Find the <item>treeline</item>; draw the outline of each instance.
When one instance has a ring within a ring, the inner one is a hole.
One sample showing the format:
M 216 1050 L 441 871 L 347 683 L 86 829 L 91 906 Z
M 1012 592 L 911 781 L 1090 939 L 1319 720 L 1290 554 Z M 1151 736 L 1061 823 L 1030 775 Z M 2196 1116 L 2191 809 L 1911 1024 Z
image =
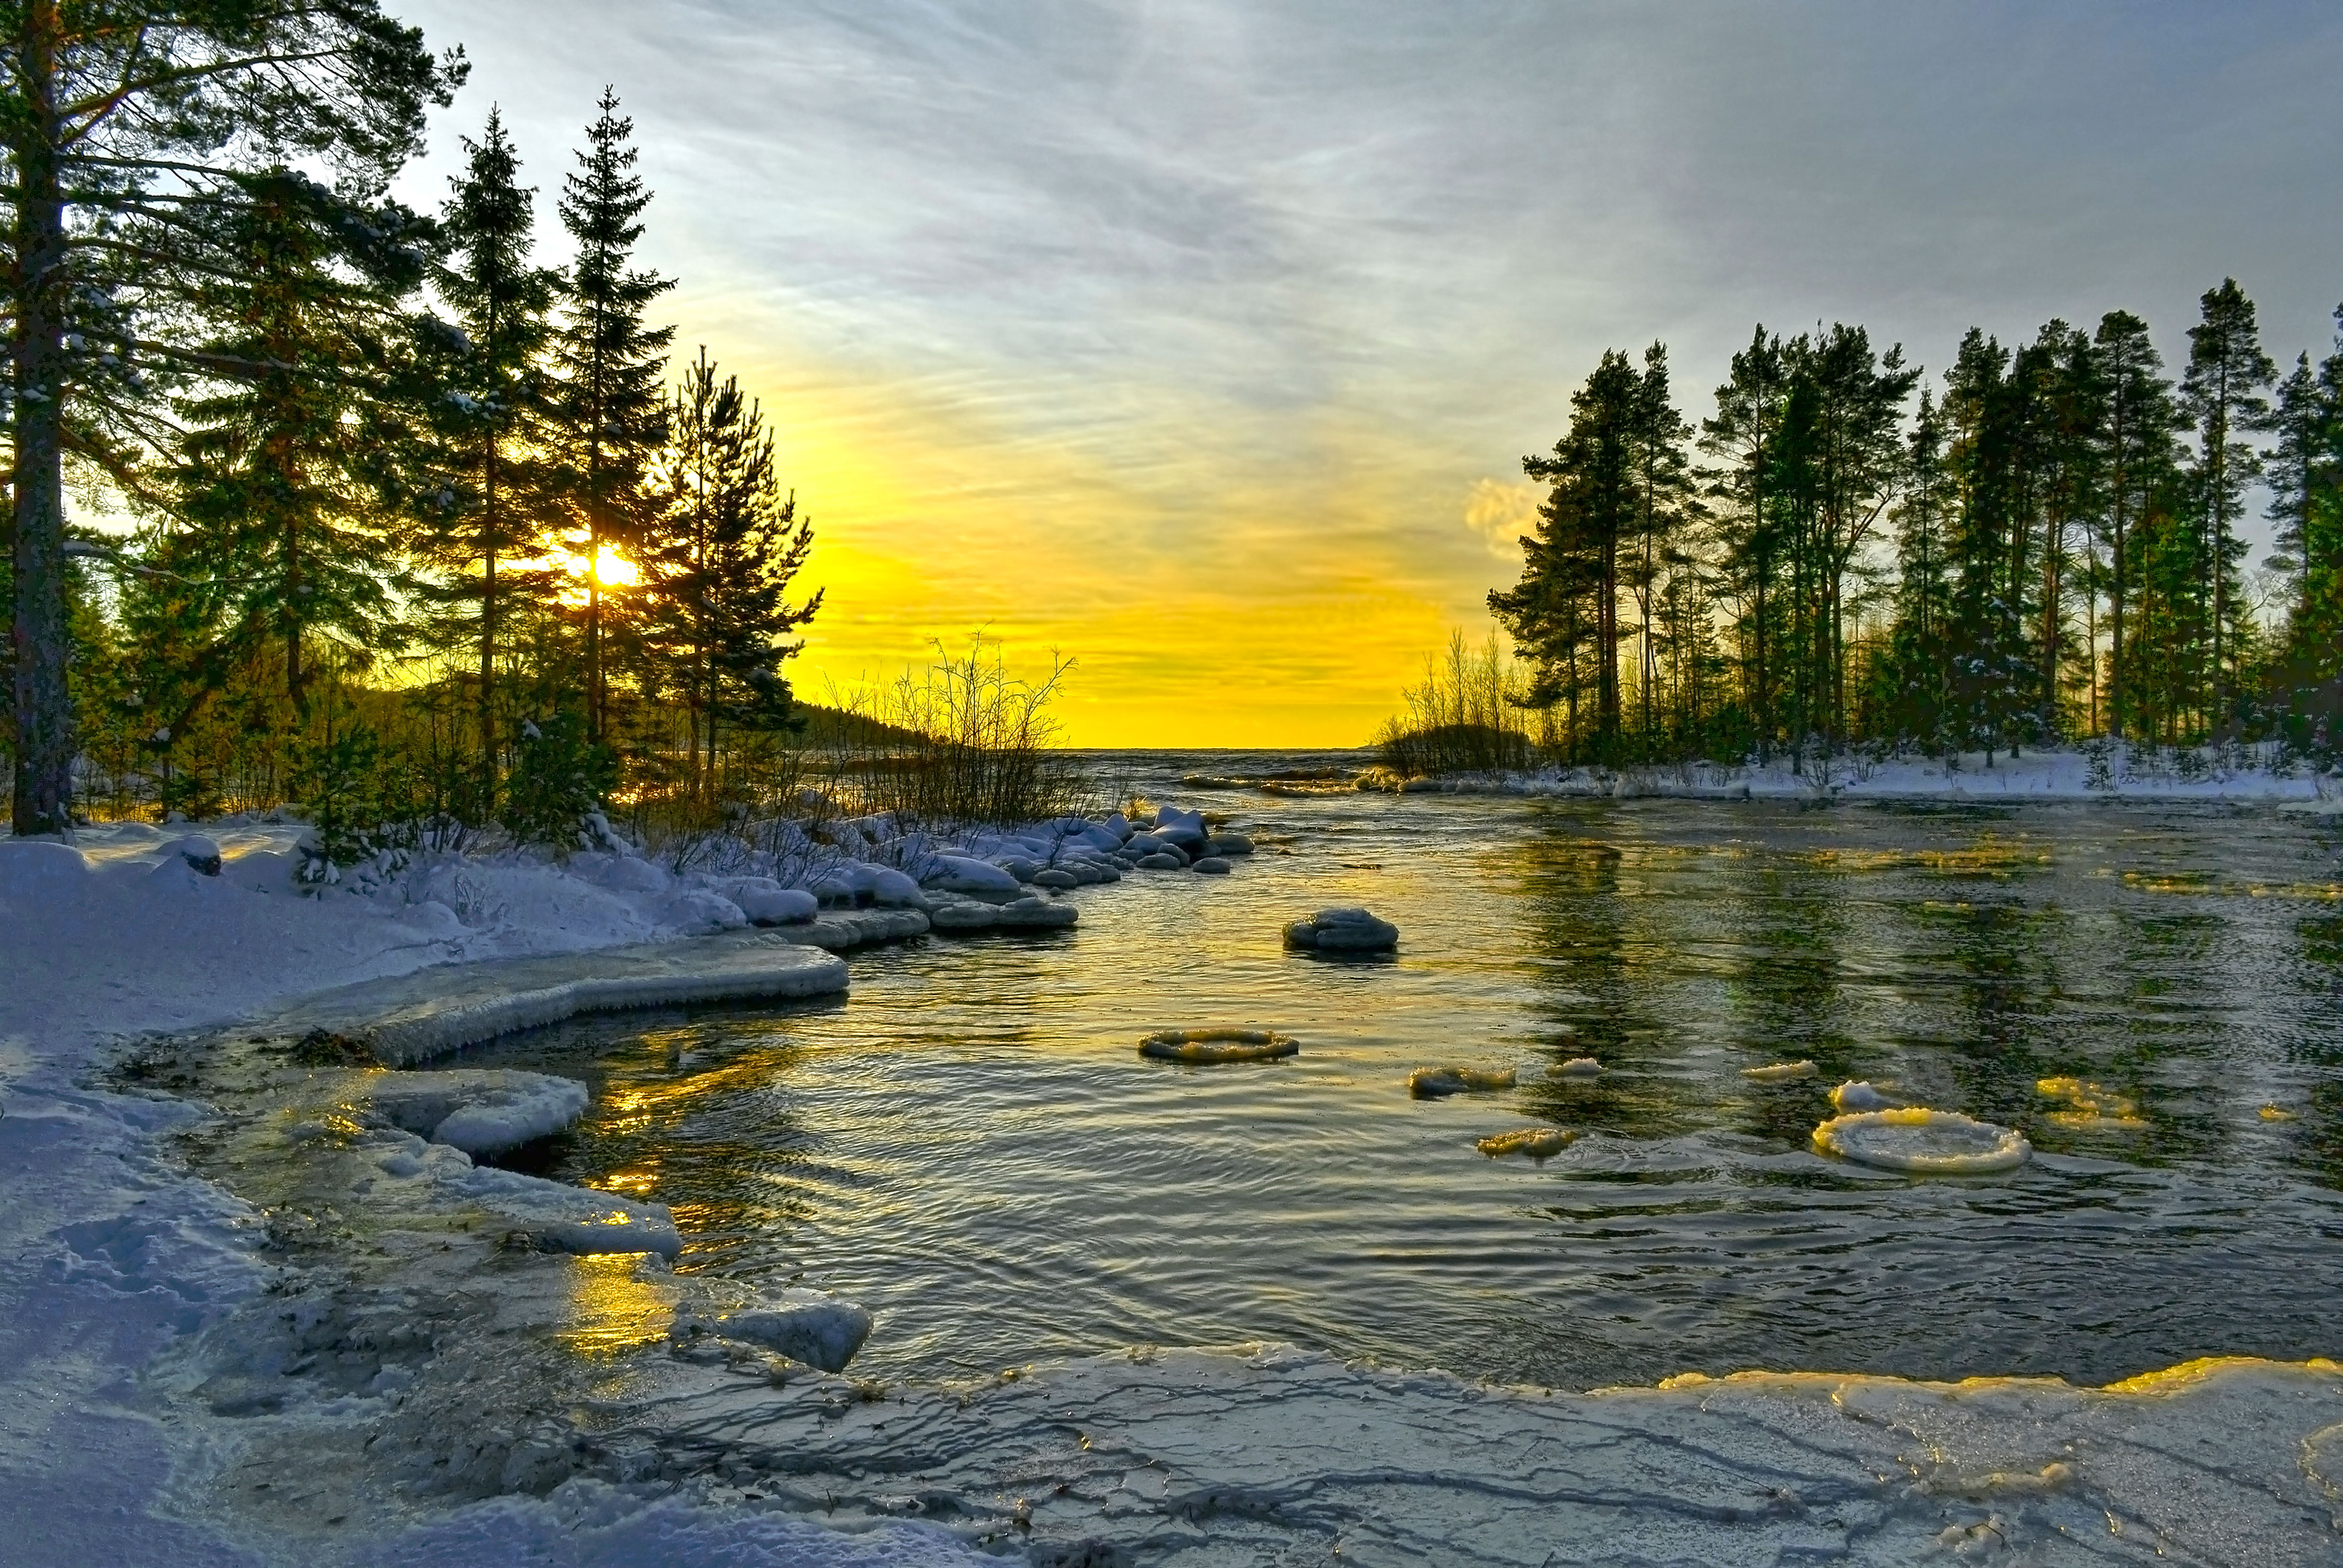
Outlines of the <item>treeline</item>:
M 653 317 L 671 282 L 636 262 L 650 196 L 616 95 L 606 93 L 553 202 L 559 265 L 541 262 L 538 193 L 507 128 L 492 110 L 436 213 L 412 211 L 389 196 L 392 178 L 420 152 L 427 111 L 448 105 L 468 67 L 363 0 L 324 5 L 18 5 L 0 14 L 9 265 L 0 274 L 8 335 L 10 751 L 16 833 L 55 831 L 88 809 L 188 814 L 296 800 L 318 812 L 331 854 L 362 854 L 383 822 L 457 838 L 485 824 L 557 841 L 611 796 L 724 809 L 793 723 L 785 664 L 820 598 L 790 595 L 812 534 L 777 477 L 773 436 L 755 402 L 701 350 L 669 380 L 673 330 Z M 114 526 L 69 526 L 67 494 Z
M 2100 736 L 2173 747 L 2274 739 L 2304 756 L 2343 753 L 2343 307 L 2335 350 L 2316 364 L 2304 353 L 2283 378 L 2261 346 L 2254 306 L 2229 279 L 2203 296 L 2186 364 L 2169 377 L 2141 319 L 2113 310 L 2090 331 L 2055 320 L 2014 350 L 1972 328 L 1938 384 L 1847 325 L 1787 337 L 1757 328 L 1696 427 L 1674 405 L 1665 349 L 1606 354 L 1574 397 L 1568 432 L 1524 471 L 1550 487 L 1519 582 L 1488 600 L 1530 671 L 1515 703 L 1537 710 L 1552 749 L 1578 762 L 1804 759 L 1862 747 L 1986 754 Z M 2277 552 L 2256 568 L 2240 532 L 2255 487 L 2268 486 Z

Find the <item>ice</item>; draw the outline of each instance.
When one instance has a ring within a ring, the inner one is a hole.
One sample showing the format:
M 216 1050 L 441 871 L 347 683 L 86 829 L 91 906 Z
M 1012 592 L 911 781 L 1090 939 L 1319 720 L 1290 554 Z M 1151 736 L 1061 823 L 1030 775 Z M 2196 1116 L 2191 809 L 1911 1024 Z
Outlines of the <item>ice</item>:
M 638 1201 L 492 1167 L 479 1166 L 442 1175 L 441 1191 L 472 1202 L 508 1223 L 538 1249 L 583 1255 L 651 1252 L 671 1260 L 681 1252 L 681 1241 L 667 1205 Z
M 359 1041 L 388 1066 L 421 1060 L 517 1030 L 558 1021 L 583 1012 L 681 1003 L 829 994 L 845 990 L 848 973 L 842 960 L 769 933 L 749 930 L 709 939 L 470 966 L 458 970 L 367 982 L 300 1003 L 276 1020 L 276 1027 L 297 1035 L 317 1028 Z
M 1272 1031 L 1231 1028 L 1207 1028 L 1203 1029 L 1164 1030 L 1147 1036 L 1140 1042 L 1139 1052 L 1144 1056 L 1194 1065 L 1274 1060 L 1296 1054 L 1301 1047 L 1292 1038 Z
M 375 1110 L 392 1124 L 477 1158 L 501 1153 L 573 1125 L 589 1102 L 586 1086 L 574 1081 L 526 1071 L 490 1070 L 458 1070 L 443 1071 L 385 1073 L 373 1081 L 371 1101 Z
M 1863 1081 L 1851 1081 L 1839 1085 L 1830 1091 L 1829 1100 L 1834 1108 L 1844 1112 L 1881 1111 L 1898 1108 L 1902 1102 L 1889 1097 L 1870 1082 Z
M 1549 1067 L 1548 1076 L 1552 1078 L 1589 1079 L 1600 1076 L 1604 1069 L 1598 1060 L 1591 1057 L 1577 1057 Z
M 1559 1152 L 1577 1138 L 1575 1131 L 1548 1126 L 1534 1126 L 1482 1138 L 1474 1145 L 1481 1153 L 1493 1160 L 1518 1154 L 1535 1160 L 1543 1160 Z
M 1406 1080 L 1411 1095 L 1419 1098 L 1438 1098 L 1468 1091 L 1510 1089 L 1516 1086 L 1516 1071 L 1513 1069 L 1493 1070 L 1447 1065 L 1416 1069 Z
M 1812 1078 L 1818 1072 L 1817 1065 L 1810 1060 L 1798 1060 L 1742 1069 L 1740 1073 L 1745 1079 L 1760 1083 L 1776 1083 Z
M 869 1337 L 874 1325 L 871 1314 L 860 1305 L 820 1292 L 790 1288 L 751 1308 L 722 1313 L 715 1321 L 714 1329 L 725 1337 L 755 1343 L 830 1373 L 841 1372 Z
M 1813 1145 L 1819 1153 L 1835 1154 L 1873 1166 L 1923 1174 L 1971 1174 L 2006 1171 L 2025 1162 L 2032 1149 L 2019 1133 L 1955 1112 L 1913 1107 L 1842 1115 L 1820 1124 L 1813 1133 Z
M 2118 1091 L 2095 1082 L 2072 1076 L 2053 1076 L 2037 1080 L 2036 1090 L 2045 1097 L 2064 1101 L 2065 1109 L 2049 1112 L 2047 1119 L 2056 1125 L 2081 1131 L 2139 1131 L 2151 1125 L 2138 1115 L 2137 1102 Z
M 1391 951 L 1400 940 L 1398 929 L 1360 907 L 1322 910 L 1310 919 L 1287 925 L 1282 937 L 1287 947 L 1332 953 L 1364 953 Z
M 678 930 L 695 932 L 737 930 L 749 923 L 749 917 L 735 902 L 710 890 L 695 888 L 678 890 L 660 910 L 663 922 Z

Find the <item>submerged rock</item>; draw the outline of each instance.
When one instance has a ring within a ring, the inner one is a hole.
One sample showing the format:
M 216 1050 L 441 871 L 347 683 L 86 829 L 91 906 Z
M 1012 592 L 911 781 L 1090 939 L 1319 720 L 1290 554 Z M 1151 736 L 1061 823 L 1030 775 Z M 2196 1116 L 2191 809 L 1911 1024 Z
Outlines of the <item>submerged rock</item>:
M 1542 1160 L 1559 1152 L 1576 1139 L 1575 1131 L 1547 1126 L 1538 1126 L 1521 1129 L 1480 1139 L 1475 1146 L 1479 1152 L 1492 1159 L 1521 1155 L 1535 1160 Z
M 1206 855 L 1220 857 L 1232 857 L 1249 855 L 1255 851 L 1254 842 L 1245 835 L 1238 833 L 1224 833 L 1211 836 L 1205 840 L 1204 849 Z
M 1842 1115 L 1818 1125 L 1811 1137 L 1815 1151 L 1882 1168 L 1924 1174 L 1975 1174 L 2009 1170 L 2026 1161 L 2032 1150 L 2028 1141 L 2016 1131 L 1954 1112 L 1912 1107 Z
M 1154 870 L 1177 870 L 1186 869 L 1187 861 L 1172 853 L 1161 849 L 1142 856 L 1135 862 L 1138 869 Z
M 860 1305 L 817 1292 L 793 1289 L 781 1292 L 769 1303 L 725 1313 L 715 1320 L 715 1330 L 724 1337 L 753 1343 L 834 1374 L 842 1372 L 870 1334 L 873 1325 L 871 1314 Z
M 1209 875 L 1229 875 L 1232 868 L 1227 859 L 1208 855 L 1195 861 L 1192 869 L 1198 873 Z
M 1323 910 L 1307 920 L 1288 925 L 1282 938 L 1289 948 L 1332 953 L 1365 953 L 1394 950 L 1399 940 L 1399 929 L 1362 908 Z
M 1489 1070 L 1447 1065 L 1417 1069 L 1410 1074 L 1406 1083 L 1412 1096 L 1418 1098 L 1439 1098 L 1467 1091 L 1511 1089 L 1516 1085 L 1517 1076 L 1515 1069 Z
M 1270 1031 L 1229 1028 L 1210 1028 L 1199 1030 L 1166 1030 L 1144 1038 L 1139 1047 L 1140 1055 L 1196 1065 L 1273 1060 L 1298 1054 L 1299 1043 L 1291 1037 Z

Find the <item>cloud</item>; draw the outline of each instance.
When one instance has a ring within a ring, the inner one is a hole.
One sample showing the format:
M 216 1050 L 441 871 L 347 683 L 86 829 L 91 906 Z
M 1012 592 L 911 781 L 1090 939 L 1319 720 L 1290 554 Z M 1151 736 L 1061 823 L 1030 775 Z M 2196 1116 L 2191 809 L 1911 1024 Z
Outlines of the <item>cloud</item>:
M 1463 514 L 1464 526 L 1482 540 L 1492 556 L 1517 566 L 1522 559 L 1521 538 L 1533 533 L 1539 520 L 1538 509 L 1544 497 L 1541 488 L 1529 480 L 1501 480 L 1483 477 L 1473 481 L 1465 499 Z

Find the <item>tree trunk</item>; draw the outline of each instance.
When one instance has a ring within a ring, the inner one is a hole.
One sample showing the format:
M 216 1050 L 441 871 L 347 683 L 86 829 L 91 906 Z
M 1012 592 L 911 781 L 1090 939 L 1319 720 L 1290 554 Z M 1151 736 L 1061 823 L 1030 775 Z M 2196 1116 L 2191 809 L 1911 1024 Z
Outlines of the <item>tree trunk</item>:
M 13 630 L 15 739 L 12 826 L 18 837 L 69 829 L 75 737 L 67 672 L 68 640 L 62 473 L 64 375 L 65 210 L 59 183 L 55 52 L 61 30 L 55 0 L 40 0 L 28 7 L 20 43 L 26 117 L 12 152 L 18 179 L 13 286 L 15 323 L 12 342 L 15 474 L 13 538 L 14 598 Z

